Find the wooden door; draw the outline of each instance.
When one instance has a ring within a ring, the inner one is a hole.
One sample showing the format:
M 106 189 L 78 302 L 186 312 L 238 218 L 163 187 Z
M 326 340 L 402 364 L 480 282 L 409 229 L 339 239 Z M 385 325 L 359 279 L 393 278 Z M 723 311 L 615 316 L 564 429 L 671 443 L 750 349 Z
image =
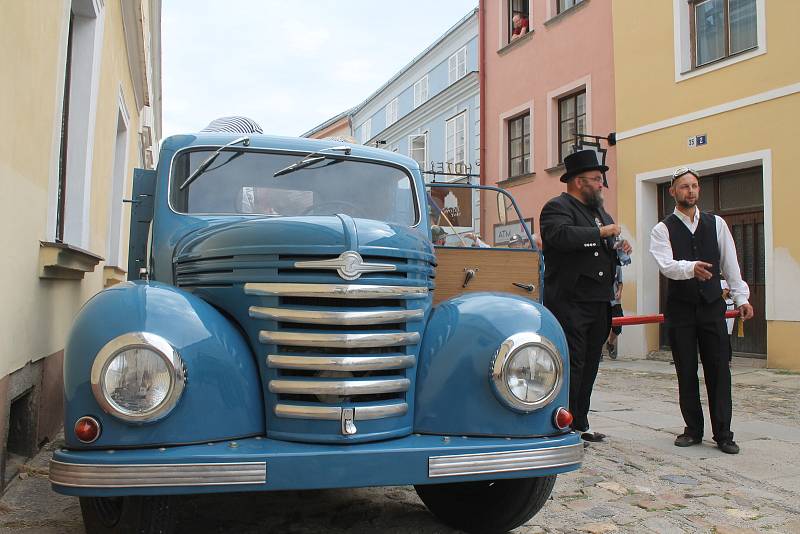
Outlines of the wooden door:
M 764 215 L 762 211 L 732 215 L 721 215 L 730 228 L 736 247 L 738 260 L 743 280 L 748 284 L 750 291 L 750 302 L 754 309 L 755 317 L 744 323 L 744 337 L 737 337 L 738 325 L 735 325 L 734 332 L 731 341 L 734 353 L 742 353 L 758 357 L 766 357 L 766 341 L 767 337 L 765 313 L 765 254 L 764 231 Z
M 740 356 L 766 358 L 766 347 L 767 339 L 765 309 L 765 251 L 762 170 L 760 166 L 731 172 L 704 176 L 700 179 L 701 193 L 699 206 L 702 211 L 713 213 L 723 218 L 731 231 L 737 251 L 737 257 L 742 277 L 750 289 L 750 302 L 753 306 L 756 317 L 744 323 L 744 337 L 738 337 L 736 324 L 731 340 L 733 352 Z M 667 191 L 669 184 L 660 184 L 659 189 L 659 219 L 673 211 L 674 204 Z M 660 275 L 660 306 L 664 311 L 667 287 L 666 278 Z M 660 333 L 661 348 L 669 348 L 666 330 L 662 325 Z

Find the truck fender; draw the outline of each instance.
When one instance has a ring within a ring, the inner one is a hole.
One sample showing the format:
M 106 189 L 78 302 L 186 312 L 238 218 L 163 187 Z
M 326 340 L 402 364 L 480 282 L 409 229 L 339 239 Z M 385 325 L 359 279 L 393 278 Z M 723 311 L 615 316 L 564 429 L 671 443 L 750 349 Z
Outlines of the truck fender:
M 65 437 L 67 446 L 77 448 L 106 448 L 152 446 L 216 441 L 265 434 L 265 421 L 262 393 L 258 370 L 251 349 L 234 323 L 207 302 L 185 291 L 157 282 L 135 281 L 116 285 L 99 293 L 87 302 L 75 320 L 65 349 L 64 368 L 65 414 Z M 90 380 L 91 369 L 97 354 L 110 341 L 122 335 L 140 332 L 154 334 L 166 340 L 179 354 L 185 368 L 187 382 L 173 410 L 161 419 L 145 423 L 124 421 L 104 411 L 94 396 Z M 77 440 L 72 429 L 79 417 L 90 416 L 100 422 L 101 434 L 96 441 L 88 445 Z
M 554 316 L 542 305 L 524 297 L 502 293 L 476 293 L 462 295 L 439 304 L 433 311 L 424 335 L 419 358 L 415 407 L 414 431 L 421 433 L 464 435 L 533 436 L 553 435 L 563 432 L 554 425 L 554 412 L 561 406 L 568 406 L 569 365 L 567 344 L 563 331 Z M 501 344 L 511 336 L 523 332 L 531 332 L 547 338 L 557 349 L 563 364 L 563 379 L 559 392 L 548 405 L 526 414 L 515 411 L 502 402 L 496 394 L 490 379 L 490 365 Z

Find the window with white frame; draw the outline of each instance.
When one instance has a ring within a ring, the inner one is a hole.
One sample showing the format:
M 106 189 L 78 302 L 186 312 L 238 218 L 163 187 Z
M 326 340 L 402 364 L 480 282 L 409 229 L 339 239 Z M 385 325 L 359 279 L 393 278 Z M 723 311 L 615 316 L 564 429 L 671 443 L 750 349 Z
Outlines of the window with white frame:
M 530 173 L 530 111 L 522 115 L 508 120 L 508 146 L 509 170 L 508 174 L 509 178 L 519 176 Z
M 96 90 L 99 83 L 99 56 L 94 52 L 102 45 L 103 29 L 102 5 L 82 0 L 72 0 L 66 46 L 66 59 L 61 116 L 58 173 L 51 180 L 51 203 L 48 210 L 48 238 L 88 249 L 90 233 L 91 163 L 93 159 L 93 142 L 97 107 Z
M 569 9 L 582 2 L 582 0 L 556 0 L 557 4 L 557 13 L 560 13 Z
M 427 155 L 427 131 L 426 133 L 411 135 L 409 137 L 409 156 L 416 161 L 422 169 L 426 169 Z
M 428 74 L 423 77 L 415 83 L 413 88 L 414 94 L 414 108 L 418 107 L 428 99 L 428 90 L 429 86 L 428 79 Z
M 530 31 L 529 10 L 529 0 L 508 0 L 508 43 L 526 34 Z
M 114 156 L 112 172 L 112 181 L 107 242 L 107 248 L 106 265 L 111 266 L 123 267 L 123 260 L 122 243 L 124 242 L 122 234 L 123 226 L 123 214 L 122 210 L 127 170 L 128 122 L 128 113 L 124 106 L 124 99 L 120 94 L 120 106 L 117 116 L 114 149 Z
M 757 9 L 756 0 L 689 0 L 690 16 L 690 29 L 693 67 L 698 67 L 757 47 L 758 42 L 757 27 Z
M 448 76 L 449 84 L 452 84 L 461 78 L 466 75 L 466 47 L 463 47 L 449 58 L 448 63 Z
M 767 50 L 766 0 L 672 0 L 674 21 L 673 30 L 675 52 L 675 81 L 679 82 L 723 68 L 765 54 Z
M 559 122 L 558 127 L 558 162 L 562 163 L 565 157 L 573 152 L 573 147 L 577 141 L 576 133 L 586 133 L 586 90 L 584 89 L 578 92 L 562 98 L 558 99 L 558 118 Z
M 371 119 L 367 119 L 362 125 L 361 130 L 361 143 L 364 144 L 371 138 Z
M 458 172 L 458 168 L 463 168 L 466 164 L 466 112 L 463 112 L 458 115 L 446 121 L 446 133 L 445 146 L 446 162 L 451 165 L 451 169 L 447 172 Z
M 387 105 L 385 110 L 386 120 L 386 125 L 387 127 L 394 123 L 398 120 L 398 100 L 399 99 L 395 98 Z

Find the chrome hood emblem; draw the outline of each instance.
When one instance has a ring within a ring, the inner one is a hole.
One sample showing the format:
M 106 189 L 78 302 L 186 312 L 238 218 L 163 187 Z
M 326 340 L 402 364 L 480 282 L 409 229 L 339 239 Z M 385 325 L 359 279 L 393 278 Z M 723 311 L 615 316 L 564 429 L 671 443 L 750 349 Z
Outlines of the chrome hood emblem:
M 298 269 L 335 269 L 340 277 L 346 280 L 353 280 L 358 279 L 363 273 L 396 271 L 396 266 L 391 264 L 373 263 L 365 263 L 360 254 L 354 251 L 346 251 L 337 258 L 327 260 L 294 262 L 294 267 Z

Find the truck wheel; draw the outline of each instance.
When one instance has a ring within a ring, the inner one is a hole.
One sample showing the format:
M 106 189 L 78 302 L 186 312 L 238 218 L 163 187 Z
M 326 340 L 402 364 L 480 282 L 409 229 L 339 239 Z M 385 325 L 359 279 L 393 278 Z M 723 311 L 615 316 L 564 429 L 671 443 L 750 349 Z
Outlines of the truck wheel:
M 474 534 L 505 533 L 525 523 L 539 511 L 550 495 L 557 476 L 553 475 L 544 477 L 427 485 L 415 485 L 416 492 L 432 514 L 449 526 Z
M 175 498 L 171 496 L 128 496 L 124 497 L 79 497 L 85 528 L 87 534 L 105 534 L 109 533 L 130 534 L 172 534 L 175 529 Z

